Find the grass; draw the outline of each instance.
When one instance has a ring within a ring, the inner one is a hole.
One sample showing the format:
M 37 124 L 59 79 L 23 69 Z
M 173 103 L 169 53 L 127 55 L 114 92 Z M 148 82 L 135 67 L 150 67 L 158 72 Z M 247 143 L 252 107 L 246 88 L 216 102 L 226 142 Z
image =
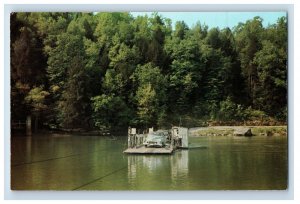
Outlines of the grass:
M 196 135 L 201 136 L 224 136 L 233 135 L 233 131 L 235 130 L 231 129 L 218 129 L 210 128 L 206 128 L 202 130 L 198 130 L 196 133 Z
M 254 135 L 258 135 L 273 136 L 286 136 L 287 134 L 287 126 L 254 126 L 256 127 L 251 127 L 251 130 Z
M 198 130 L 192 133 L 192 136 L 232 136 L 235 129 L 235 128 L 242 127 L 240 126 L 220 126 L 216 127 L 206 127 Z M 251 131 L 254 136 L 286 136 L 287 134 L 287 126 L 244 126 L 252 129 L 251 130 Z

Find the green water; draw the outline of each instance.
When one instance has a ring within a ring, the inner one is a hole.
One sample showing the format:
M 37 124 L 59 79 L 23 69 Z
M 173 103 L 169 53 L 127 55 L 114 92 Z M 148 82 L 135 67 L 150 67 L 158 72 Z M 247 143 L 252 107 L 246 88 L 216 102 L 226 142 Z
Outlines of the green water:
M 121 152 L 126 148 L 127 137 L 120 137 L 115 141 L 107 137 L 64 135 L 46 135 L 30 137 L 13 137 L 11 141 L 11 166 L 11 188 L 17 190 L 148 190 L 197 190 L 220 189 L 234 190 L 253 189 L 287 189 L 287 136 L 281 136 L 275 137 L 257 136 L 249 138 L 245 137 L 197 137 L 189 138 L 189 142 L 193 146 L 205 145 L 208 149 L 196 149 L 176 151 L 173 155 L 126 155 Z

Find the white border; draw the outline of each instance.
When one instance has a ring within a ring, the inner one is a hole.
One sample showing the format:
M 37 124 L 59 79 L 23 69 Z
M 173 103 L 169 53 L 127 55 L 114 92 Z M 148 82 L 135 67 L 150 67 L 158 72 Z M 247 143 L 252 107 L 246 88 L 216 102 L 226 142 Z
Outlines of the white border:
M 149 198 L 156 199 L 184 199 L 188 200 L 193 199 L 233 200 L 240 199 L 259 200 L 272 199 L 293 199 L 294 183 L 294 153 L 294 131 L 294 82 L 293 78 L 294 74 L 294 29 L 294 12 L 293 5 L 279 4 L 275 4 L 271 5 L 267 4 L 259 5 L 247 4 L 237 5 L 223 4 L 225 2 L 213 1 L 223 3 L 218 5 L 208 4 L 203 5 L 195 4 L 175 4 L 171 5 L 167 4 L 125 4 L 113 5 L 114 1 L 110 1 L 111 4 L 101 5 L 97 4 L 83 5 L 79 4 L 75 5 L 61 4 L 61 2 L 55 0 L 53 2 L 61 5 L 46 4 L 34 5 L 23 4 L 13 5 L 4 5 L 1 9 L 4 14 L 4 26 L 1 25 L 4 30 L 4 37 L 0 39 L 5 48 L 1 50 L 1 61 L 4 62 L 4 69 L 1 69 L 1 79 L 4 83 L 4 89 L 1 88 L 1 103 L 4 98 L 4 106 L 1 104 L 1 113 L 4 113 L 4 119 L 1 123 L 0 129 L 4 131 L 4 148 L 5 152 L 4 163 L 5 182 L 4 189 L 5 199 L 59 199 L 63 200 L 68 199 L 75 199 L 77 200 L 84 199 L 88 200 L 93 199 L 128 199 L 132 200 Z M 9 13 L 12 11 L 96 11 L 102 11 L 288 11 L 289 39 L 289 189 L 286 191 L 166 191 L 147 191 L 91 191 L 87 192 L 53 191 L 10 191 L 10 184 L 10 116 L 9 107 L 10 101 L 9 44 Z M 153 1 L 163 3 L 167 1 L 162 0 L 160 1 Z M 79 3 L 76 0 L 71 3 Z M 3 55 L 5 59 L 2 61 Z M 188 0 L 185 3 L 191 2 Z M 16 1 L 12 1 L 14 4 Z

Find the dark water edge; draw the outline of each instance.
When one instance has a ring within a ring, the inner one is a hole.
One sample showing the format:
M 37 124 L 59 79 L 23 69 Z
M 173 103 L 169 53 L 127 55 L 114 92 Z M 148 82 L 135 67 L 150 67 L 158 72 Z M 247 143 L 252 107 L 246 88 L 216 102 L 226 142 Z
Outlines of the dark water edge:
M 45 134 L 29 137 L 12 137 L 11 142 L 11 188 L 15 190 L 285 190 L 287 186 L 288 171 L 287 146 L 287 136 L 268 137 L 264 136 L 246 137 L 189 137 L 190 146 L 208 146 L 204 149 L 178 150 L 172 155 L 126 155 L 122 153 L 127 146 L 127 136 L 119 137 L 115 140 L 108 136 L 80 136 L 72 134 Z

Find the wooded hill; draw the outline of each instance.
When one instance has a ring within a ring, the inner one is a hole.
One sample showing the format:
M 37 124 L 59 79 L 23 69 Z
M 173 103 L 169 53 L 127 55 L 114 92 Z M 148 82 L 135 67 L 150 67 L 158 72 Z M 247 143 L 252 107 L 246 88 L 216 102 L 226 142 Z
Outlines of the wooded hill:
M 140 16 L 135 18 L 129 13 L 11 13 L 11 111 L 12 121 L 25 119 L 27 115 L 33 115 L 43 127 L 60 128 L 80 128 L 87 129 L 135 126 L 149 126 L 156 125 L 161 127 L 179 123 L 180 118 L 198 122 L 211 121 L 248 121 L 261 120 L 286 121 L 287 117 L 287 22 L 285 17 L 279 18 L 276 24 L 265 27 L 262 24 L 263 19 L 256 17 L 246 22 L 241 22 L 232 29 L 209 28 L 200 22 L 190 29 L 184 21 L 177 22 L 174 29 L 171 25 L 171 20 L 154 13 L 150 16 Z

